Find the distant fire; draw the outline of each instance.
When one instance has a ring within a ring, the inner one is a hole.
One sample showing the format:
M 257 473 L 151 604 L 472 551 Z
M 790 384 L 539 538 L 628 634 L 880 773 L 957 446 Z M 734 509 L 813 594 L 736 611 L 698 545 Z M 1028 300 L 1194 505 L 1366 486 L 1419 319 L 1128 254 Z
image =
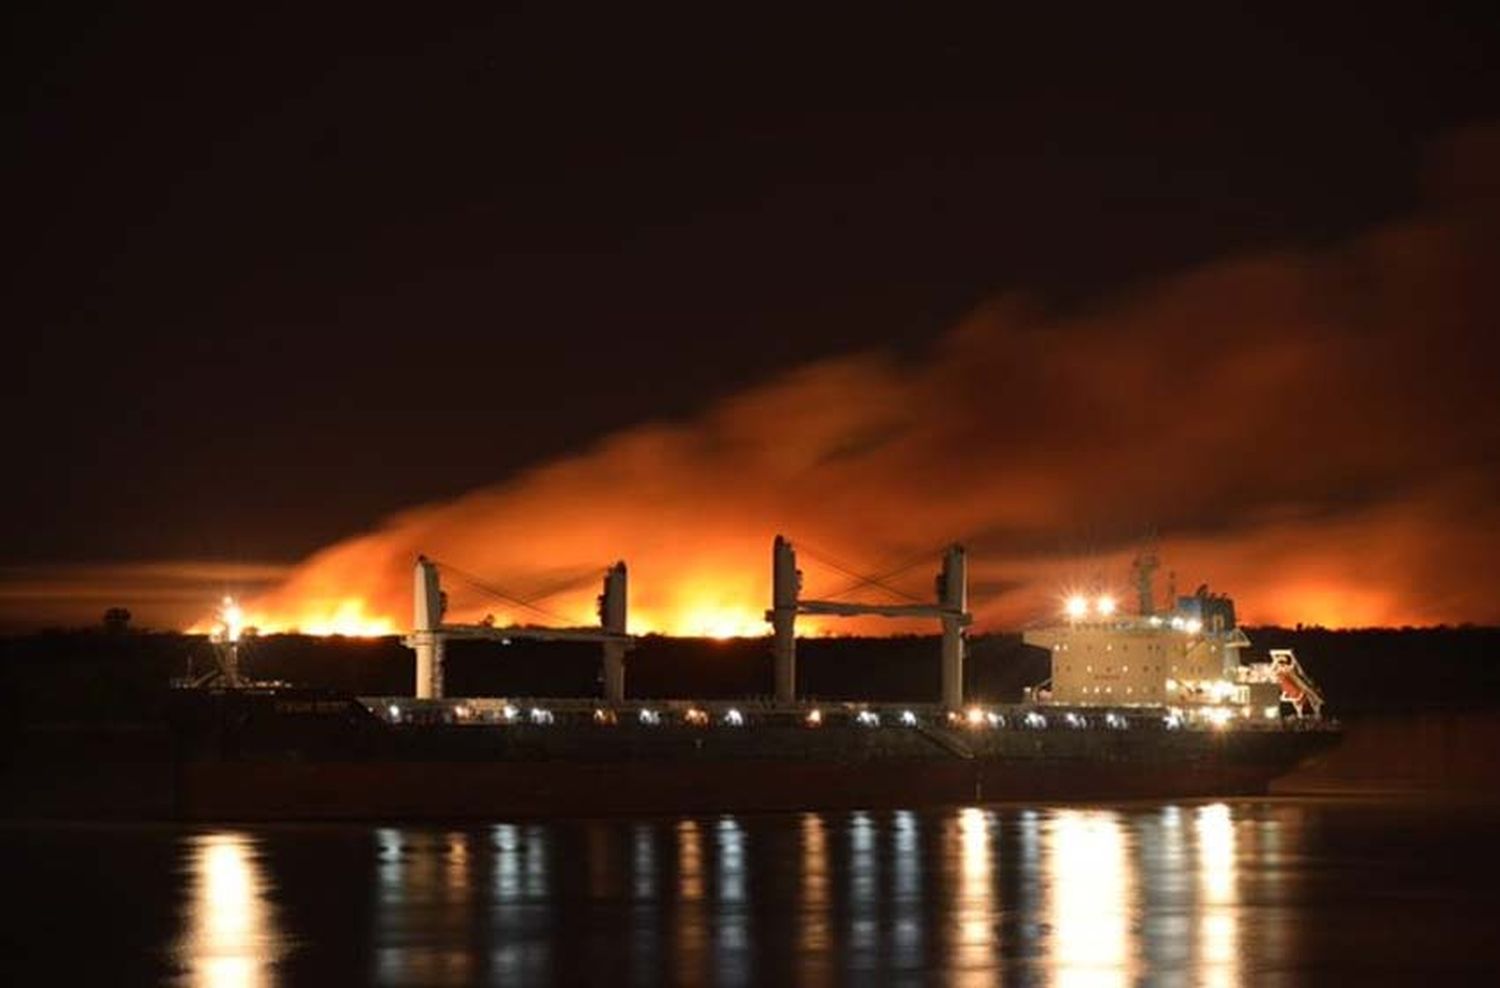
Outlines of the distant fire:
M 1133 609 L 1127 569 L 1146 532 L 1156 532 L 1161 597 L 1173 575 L 1181 594 L 1206 581 L 1234 595 L 1246 623 L 1369 625 L 1500 620 L 1500 592 L 1491 575 L 1500 551 L 1500 485 L 1492 458 L 1500 443 L 1500 414 L 1490 376 L 1476 367 L 1470 345 L 1500 312 L 1490 263 L 1496 223 L 1494 201 L 1456 203 L 1325 252 L 1285 252 L 1210 265 L 1075 316 L 1053 316 L 1017 298 L 977 311 L 919 360 L 866 352 L 800 368 L 720 403 L 691 422 L 636 426 L 498 486 L 403 512 L 373 531 L 321 550 L 248 608 L 268 627 L 402 629 L 409 623 L 412 562 L 420 552 L 524 599 L 621 558 L 630 565 L 631 631 L 716 636 L 766 634 L 771 538 L 780 531 L 802 546 L 807 595 L 930 600 L 943 544 L 963 540 L 970 550 L 971 605 L 978 630 L 1011 628 L 1058 615 L 1064 593 L 1081 587 Z M 593 624 L 597 581 L 522 608 L 445 576 L 455 620 Z M 801 623 L 807 633 L 933 632 L 927 623 L 866 618 Z M 858 573 L 887 577 L 859 587 Z
M 405 625 L 393 617 L 369 613 L 366 602 L 360 597 L 347 597 L 336 600 L 310 600 L 294 611 L 268 610 L 253 605 L 248 611 L 227 598 L 218 615 L 200 622 L 188 629 L 191 633 L 212 634 L 223 632 L 235 641 L 248 629 L 258 633 L 297 633 L 320 636 L 375 637 L 397 634 L 405 630 Z
M 1500 409 L 1481 341 L 1500 317 L 1495 198 L 1438 202 L 1423 215 L 1321 251 L 1283 251 L 1208 265 L 1075 313 L 1054 313 L 1030 300 L 1007 297 L 982 308 L 920 356 L 867 351 L 799 368 L 716 404 L 691 421 L 638 425 L 488 489 L 400 512 L 372 531 L 321 549 L 268 589 L 246 587 L 245 623 L 267 631 L 357 634 L 402 633 L 411 623 L 412 564 L 419 553 L 452 567 L 444 576 L 453 620 L 590 625 L 604 567 L 621 558 L 630 566 L 630 630 L 719 637 L 766 633 L 771 540 L 780 531 L 802 546 L 807 595 L 930 600 L 943 544 L 960 540 L 970 548 L 970 599 L 978 630 L 999 630 L 1057 617 L 1067 592 L 1111 593 L 1121 610 L 1133 609 L 1128 563 L 1148 533 L 1155 536 L 1162 596 L 1173 571 L 1181 594 L 1205 581 L 1235 596 L 1245 623 L 1350 625 L 1500 622 L 1494 560 L 1500 557 Z M 801 623 L 808 633 L 933 632 L 930 623 L 865 618 Z M 459 570 L 511 600 L 458 577 Z M 886 577 L 859 587 L 858 573 Z

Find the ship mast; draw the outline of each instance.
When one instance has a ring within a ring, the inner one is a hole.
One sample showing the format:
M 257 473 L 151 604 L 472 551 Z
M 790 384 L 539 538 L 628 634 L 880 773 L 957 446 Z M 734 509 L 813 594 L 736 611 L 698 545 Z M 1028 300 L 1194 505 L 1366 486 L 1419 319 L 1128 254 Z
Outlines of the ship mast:
M 1148 549 L 1137 555 L 1133 563 L 1133 573 L 1138 596 L 1138 612 L 1140 616 L 1149 618 L 1155 615 L 1154 590 L 1154 574 L 1160 564 L 1154 549 Z

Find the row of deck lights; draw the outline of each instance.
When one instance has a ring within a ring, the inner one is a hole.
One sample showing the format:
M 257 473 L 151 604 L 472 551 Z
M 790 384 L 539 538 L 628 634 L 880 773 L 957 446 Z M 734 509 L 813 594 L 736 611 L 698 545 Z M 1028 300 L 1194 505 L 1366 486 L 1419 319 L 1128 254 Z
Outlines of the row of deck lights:
M 974 730 L 1006 728 L 1011 722 L 1001 713 L 975 706 L 963 712 L 950 711 L 947 716 L 948 726 Z M 552 710 L 534 706 L 524 712 L 507 703 L 498 711 L 506 723 L 521 721 L 540 726 L 555 724 L 556 717 Z M 687 726 L 708 728 L 715 721 L 706 709 L 691 707 L 682 712 L 680 723 Z M 1016 726 L 1028 729 L 1045 729 L 1050 726 L 1047 716 L 1033 709 L 1015 720 Z M 644 726 L 661 726 L 664 722 L 663 711 L 643 706 L 637 713 L 637 721 Z M 874 728 L 882 726 L 883 720 L 879 712 L 866 709 L 855 712 L 853 720 L 857 725 Z M 1070 710 L 1056 717 L 1066 727 L 1079 729 L 1091 726 L 1088 717 Z M 729 708 L 717 719 L 721 726 L 742 727 L 747 723 L 745 716 L 738 708 Z M 1130 721 L 1118 712 L 1106 712 L 1101 719 L 1104 727 L 1119 730 L 1130 728 Z M 594 710 L 593 719 L 597 725 L 614 725 L 619 722 L 615 710 L 601 707 Z M 823 727 L 826 717 L 820 708 L 808 710 L 801 720 L 807 728 Z M 895 720 L 901 727 L 916 728 L 921 723 L 914 711 L 907 709 L 896 715 Z M 391 722 L 400 723 L 405 713 L 398 704 L 391 703 L 386 710 Z M 453 715 L 460 720 L 469 720 L 476 713 L 464 704 L 452 708 Z M 1163 719 L 1164 726 L 1172 730 L 1181 726 L 1182 720 L 1174 711 Z M 1210 717 L 1215 726 L 1223 726 L 1228 718 L 1219 719 Z

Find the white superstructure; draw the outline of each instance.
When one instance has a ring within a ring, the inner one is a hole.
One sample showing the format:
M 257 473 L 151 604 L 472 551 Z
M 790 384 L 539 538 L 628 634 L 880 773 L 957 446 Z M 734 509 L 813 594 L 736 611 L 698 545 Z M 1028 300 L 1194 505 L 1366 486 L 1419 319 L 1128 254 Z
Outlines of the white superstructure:
M 1273 650 L 1271 662 L 1244 664 L 1240 652 L 1251 644 L 1236 622 L 1233 602 L 1202 587 L 1193 595 L 1178 597 L 1168 612 L 1155 610 L 1149 580 L 1156 560 L 1145 556 L 1135 564 L 1141 593 L 1137 614 L 1121 613 L 1112 594 L 1076 595 L 1066 601 L 1064 622 L 1025 632 L 1025 642 L 1048 649 L 1051 659 L 1051 679 L 1035 692 L 1037 700 L 1067 706 L 1154 706 L 1171 708 L 1189 716 L 1221 721 L 1234 717 L 1280 719 L 1283 702 L 1290 703 L 1298 716 L 1320 712 L 1323 699 L 1290 650 Z

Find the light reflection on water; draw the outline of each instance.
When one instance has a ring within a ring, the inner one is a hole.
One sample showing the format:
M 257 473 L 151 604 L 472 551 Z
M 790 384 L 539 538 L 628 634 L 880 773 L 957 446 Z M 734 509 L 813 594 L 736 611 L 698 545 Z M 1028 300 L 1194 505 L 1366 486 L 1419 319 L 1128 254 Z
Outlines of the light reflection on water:
M 1236 832 L 1228 807 L 1222 804 L 1199 807 L 1195 818 L 1199 883 L 1199 926 L 1197 939 L 1200 949 L 1197 965 L 1201 982 L 1207 985 L 1236 985 L 1242 981 L 1237 965 L 1240 947 L 1238 926 L 1239 906 L 1235 848 Z
M 993 815 L 977 808 L 966 808 L 947 821 L 949 839 L 945 862 L 951 868 L 953 893 L 949 912 L 951 919 L 949 967 L 953 969 L 958 981 L 967 984 L 986 984 L 997 961 L 998 935 L 998 896 L 993 879 L 994 849 Z
M 319 840 L 367 842 L 361 907 L 369 914 L 368 977 L 379 983 L 445 984 L 586 979 L 651 984 L 839 983 L 891 975 L 988 985 L 1006 977 L 1068 985 L 1113 985 L 1160 979 L 1226 986 L 1253 978 L 1243 959 L 1258 953 L 1276 960 L 1290 952 L 1287 910 L 1247 911 L 1242 866 L 1251 850 L 1272 866 L 1257 871 L 1258 899 L 1283 894 L 1285 878 L 1279 863 L 1296 831 L 1262 806 L 1250 820 L 1225 803 L 1124 808 L 995 808 L 496 824 L 471 830 L 400 827 L 324 829 Z M 191 982 L 215 985 L 266 984 L 318 938 L 316 917 L 293 920 L 277 905 L 282 888 L 313 880 L 306 868 L 278 873 L 273 849 L 289 838 L 273 829 L 187 835 L 184 923 L 174 956 Z
M 1060 810 L 1049 819 L 1044 841 L 1047 882 L 1047 915 L 1052 935 L 1048 946 L 1049 966 L 1056 974 L 1058 984 L 1069 986 L 1126 984 L 1138 974 L 1130 920 L 1137 904 L 1133 863 L 1118 814 L 1099 810 Z
M 268 884 L 260 852 L 253 839 L 241 833 L 223 832 L 190 836 L 186 841 L 188 877 L 184 930 L 174 952 L 188 984 L 220 986 L 252 986 L 272 983 L 273 964 L 287 951 L 286 939 L 278 928 L 274 910 L 268 899 Z

